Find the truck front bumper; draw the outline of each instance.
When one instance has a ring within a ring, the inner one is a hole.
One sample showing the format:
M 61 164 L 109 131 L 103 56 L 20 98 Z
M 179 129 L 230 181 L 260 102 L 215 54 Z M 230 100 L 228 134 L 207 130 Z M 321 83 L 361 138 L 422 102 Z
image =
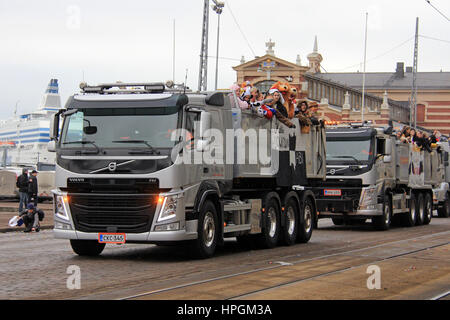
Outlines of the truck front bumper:
M 342 212 L 338 211 L 323 211 L 319 212 L 319 218 L 341 217 L 365 218 L 369 218 L 382 215 L 382 210 L 383 204 L 377 204 L 377 205 L 369 209 L 359 209 L 355 211 Z
M 135 242 L 150 243 L 163 242 L 182 241 L 193 240 L 197 239 L 197 220 L 193 220 L 191 221 L 187 221 L 186 226 L 189 231 L 185 230 L 171 231 L 160 231 L 156 232 L 136 233 L 125 233 L 126 242 Z M 60 239 L 87 240 L 98 240 L 98 233 L 92 233 L 82 232 L 74 230 L 64 230 L 53 228 L 55 238 Z

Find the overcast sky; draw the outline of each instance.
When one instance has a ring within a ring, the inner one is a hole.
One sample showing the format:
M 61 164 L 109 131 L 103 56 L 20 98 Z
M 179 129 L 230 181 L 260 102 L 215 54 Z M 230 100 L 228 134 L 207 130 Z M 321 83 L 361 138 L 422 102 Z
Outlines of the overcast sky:
M 78 85 L 83 79 L 91 84 L 120 81 L 165 81 L 172 78 L 173 37 L 173 20 L 176 25 L 176 82 L 183 82 L 188 69 L 187 85 L 197 90 L 198 80 L 203 4 L 202 0 L 165 1 L 145 0 L 38 0 L 0 0 L 0 119 L 11 117 L 18 100 L 18 114 L 36 110 L 50 77 L 59 79 L 63 105 L 70 94 L 78 91 Z M 313 50 L 314 35 L 318 37 L 319 51 L 324 59 L 322 64 L 327 72 L 349 72 L 363 69 L 365 12 L 369 12 L 367 59 L 367 71 L 393 72 L 397 61 L 412 65 L 416 16 L 420 19 L 419 34 L 449 42 L 439 41 L 421 37 L 419 41 L 419 71 L 450 71 L 450 23 L 424 0 L 276 0 L 227 0 L 221 19 L 219 87 L 226 88 L 235 80 L 235 73 L 231 67 L 237 65 L 242 55 L 248 60 L 265 54 L 265 43 L 271 38 L 275 43 L 275 55 L 293 63 L 299 53 L 303 64 L 307 64 L 306 56 Z M 210 9 L 209 56 L 216 56 L 217 15 Z M 450 13 L 450 0 L 431 0 L 432 4 L 448 17 Z M 214 88 L 215 58 L 209 58 L 208 89 Z

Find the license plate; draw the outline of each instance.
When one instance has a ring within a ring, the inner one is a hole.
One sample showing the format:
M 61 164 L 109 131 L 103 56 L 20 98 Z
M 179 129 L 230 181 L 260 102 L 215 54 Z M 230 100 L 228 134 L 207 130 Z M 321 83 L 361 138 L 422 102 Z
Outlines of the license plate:
M 325 189 L 324 191 L 324 195 L 327 196 L 341 196 L 342 194 L 341 190 L 339 189 Z
M 98 235 L 98 242 L 101 243 L 111 243 L 116 244 L 121 243 L 125 243 L 126 239 L 126 235 L 121 233 L 101 233 L 99 234 Z

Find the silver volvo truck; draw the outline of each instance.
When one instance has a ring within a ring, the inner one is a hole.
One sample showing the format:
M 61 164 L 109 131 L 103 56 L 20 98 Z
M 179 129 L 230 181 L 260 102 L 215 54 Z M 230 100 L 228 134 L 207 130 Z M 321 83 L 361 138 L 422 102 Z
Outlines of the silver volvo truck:
M 449 159 L 450 147 L 449 142 L 446 137 L 439 144 L 441 148 L 444 159 L 444 164 L 445 168 L 444 170 L 445 174 L 445 178 L 443 182 L 433 189 L 433 200 L 434 208 L 437 209 L 438 216 L 444 218 L 448 218 L 450 215 L 450 192 L 449 188 L 450 178 L 450 172 Z
M 332 218 L 334 224 L 338 225 L 364 221 L 369 218 L 378 230 L 387 230 L 393 221 L 406 226 L 429 224 L 432 216 L 433 206 L 433 193 L 436 188 L 448 190 L 448 184 L 445 180 L 445 169 L 448 164 L 448 155 L 439 147 L 433 147 L 431 152 L 418 150 L 414 145 L 400 142 L 392 133 L 392 127 L 385 128 L 359 124 L 349 125 L 328 126 L 326 133 L 327 178 L 325 183 L 316 189 L 316 199 L 319 218 Z
M 316 205 L 312 181 L 324 181 L 326 172 L 325 157 L 325 128 L 320 125 L 312 126 L 309 133 L 302 133 L 297 119 L 291 120 L 295 127 L 290 129 L 275 118 L 269 119 L 259 116 L 257 112 L 237 108 L 237 97 L 231 92 L 192 93 L 168 88 L 163 84 L 140 83 L 132 84 L 121 83 L 93 86 L 81 85 L 81 92 L 70 97 L 65 106 L 53 119 L 49 149 L 56 152 L 56 188 L 54 192 L 54 234 L 56 238 L 69 239 L 73 250 L 80 255 L 99 255 L 107 243 L 144 243 L 169 244 L 188 243 L 198 257 L 210 257 L 226 237 L 236 237 L 239 242 L 270 248 L 282 243 L 287 245 L 309 241 L 316 218 Z

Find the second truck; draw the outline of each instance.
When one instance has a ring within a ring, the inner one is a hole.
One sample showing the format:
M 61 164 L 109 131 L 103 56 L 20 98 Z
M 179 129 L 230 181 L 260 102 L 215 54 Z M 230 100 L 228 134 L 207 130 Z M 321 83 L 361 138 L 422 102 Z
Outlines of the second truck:
M 420 150 L 414 145 L 401 142 L 392 134 L 392 127 L 377 127 L 366 124 L 345 124 L 328 127 L 326 132 L 327 164 L 327 177 L 326 182 L 315 188 L 317 201 L 318 218 L 331 218 L 334 224 L 338 225 L 364 221 L 370 218 L 375 228 L 382 230 L 388 230 L 394 220 L 406 226 L 429 224 L 431 220 L 433 211 L 433 197 L 441 190 L 441 194 L 446 195 L 448 190 L 448 184 L 445 180 L 445 169 L 448 165 L 448 153 L 438 145 L 434 146 L 430 152 Z

